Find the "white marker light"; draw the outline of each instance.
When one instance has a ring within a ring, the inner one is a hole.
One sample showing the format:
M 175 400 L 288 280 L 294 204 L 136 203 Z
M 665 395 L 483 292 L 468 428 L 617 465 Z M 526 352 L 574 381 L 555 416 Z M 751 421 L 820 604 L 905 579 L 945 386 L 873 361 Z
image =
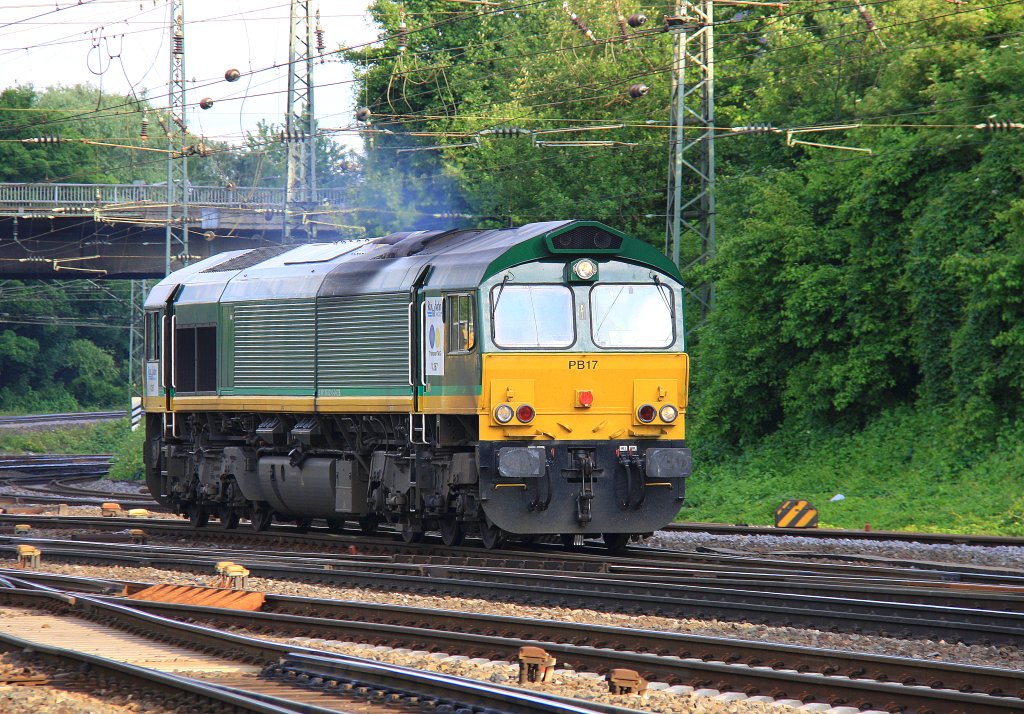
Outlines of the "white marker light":
M 573 263 L 573 271 L 576 276 L 583 280 L 589 280 L 597 273 L 597 265 L 593 260 L 587 259 L 583 259 Z

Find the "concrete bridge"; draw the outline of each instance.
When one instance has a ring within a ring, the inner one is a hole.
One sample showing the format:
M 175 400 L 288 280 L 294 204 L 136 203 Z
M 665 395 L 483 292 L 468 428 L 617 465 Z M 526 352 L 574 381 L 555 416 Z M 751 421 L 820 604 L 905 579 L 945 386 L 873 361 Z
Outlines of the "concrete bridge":
M 156 278 L 165 275 L 167 205 L 167 185 L 118 184 L 0 183 L 0 278 L 68 279 L 73 277 Z M 343 204 L 342 190 L 318 190 L 315 201 L 285 206 L 284 188 L 189 186 L 187 211 L 188 255 L 181 254 L 181 244 L 172 247 L 172 269 L 221 252 L 282 242 L 286 219 L 294 242 L 307 242 L 311 226 L 316 225 L 318 241 L 340 240 L 342 236 L 332 223 L 333 212 Z M 182 206 L 172 206 L 172 223 L 182 225 Z

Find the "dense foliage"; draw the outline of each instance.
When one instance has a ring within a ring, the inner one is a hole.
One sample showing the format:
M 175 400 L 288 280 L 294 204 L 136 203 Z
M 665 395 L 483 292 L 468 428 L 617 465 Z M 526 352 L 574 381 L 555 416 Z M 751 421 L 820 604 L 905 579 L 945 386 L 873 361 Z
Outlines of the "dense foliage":
M 718 7 L 715 49 L 717 120 L 721 128 L 762 123 L 783 129 L 859 125 L 795 138 L 872 150 L 872 154 L 786 143 L 784 134 L 718 136 L 718 253 L 713 263 L 687 271 L 691 284 L 710 277 L 717 287 L 714 311 L 693 333 L 695 437 L 706 454 L 754 443 L 786 424 L 812 429 L 854 430 L 899 404 L 954 405 L 959 437 L 990 440 L 1021 416 L 1024 363 L 1024 203 L 1020 133 L 986 131 L 985 121 L 1024 121 L 1024 56 L 1021 52 L 1024 8 L 1014 2 L 975 6 L 908 0 L 863 6 L 792 3 L 786 8 Z M 372 193 L 426 226 L 440 209 L 490 218 L 494 224 L 573 217 L 598 218 L 663 246 L 672 40 L 666 33 L 647 32 L 665 12 L 662 6 L 626 7 L 623 16 L 640 10 L 653 19 L 639 30 L 619 27 L 617 5 L 595 0 L 523 3 L 510 9 L 487 4 L 467 13 L 439 0 L 376 1 L 372 8 L 384 41 L 350 56 L 362 67 L 360 96 L 372 113 L 365 182 Z M 505 125 L 533 131 L 601 126 L 619 127 L 595 131 L 500 138 L 490 131 Z M 549 147 L 534 140 L 571 138 L 622 142 L 615 146 Z M 627 87 L 640 81 L 651 87 L 646 97 L 630 99 Z M 401 153 L 397 150 L 445 144 L 478 146 Z M 593 42 L 569 16 L 570 11 L 593 33 Z

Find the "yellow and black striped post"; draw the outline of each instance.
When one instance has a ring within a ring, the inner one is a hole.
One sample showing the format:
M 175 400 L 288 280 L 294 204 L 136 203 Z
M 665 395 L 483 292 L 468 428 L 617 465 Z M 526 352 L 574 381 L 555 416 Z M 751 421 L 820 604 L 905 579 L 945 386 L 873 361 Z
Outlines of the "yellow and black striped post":
M 782 528 L 816 528 L 818 524 L 818 510 L 806 500 L 787 499 L 775 510 L 775 527 Z

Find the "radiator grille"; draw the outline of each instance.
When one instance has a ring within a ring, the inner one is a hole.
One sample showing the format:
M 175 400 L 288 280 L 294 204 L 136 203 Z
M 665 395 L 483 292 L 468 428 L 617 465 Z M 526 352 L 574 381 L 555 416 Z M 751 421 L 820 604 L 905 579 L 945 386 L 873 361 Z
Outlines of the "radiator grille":
M 239 304 L 234 309 L 234 385 L 236 389 L 280 389 L 312 391 L 314 383 L 315 337 L 315 316 L 313 300 L 303 301 L 286 301 L 253 305 Z
M 323 394 L 328 389 L 408 387 L 409 369 L 409 296 L 404 293 L 346 297 L 321 301 L 319 308 L 318 367 L 318 386 Z

